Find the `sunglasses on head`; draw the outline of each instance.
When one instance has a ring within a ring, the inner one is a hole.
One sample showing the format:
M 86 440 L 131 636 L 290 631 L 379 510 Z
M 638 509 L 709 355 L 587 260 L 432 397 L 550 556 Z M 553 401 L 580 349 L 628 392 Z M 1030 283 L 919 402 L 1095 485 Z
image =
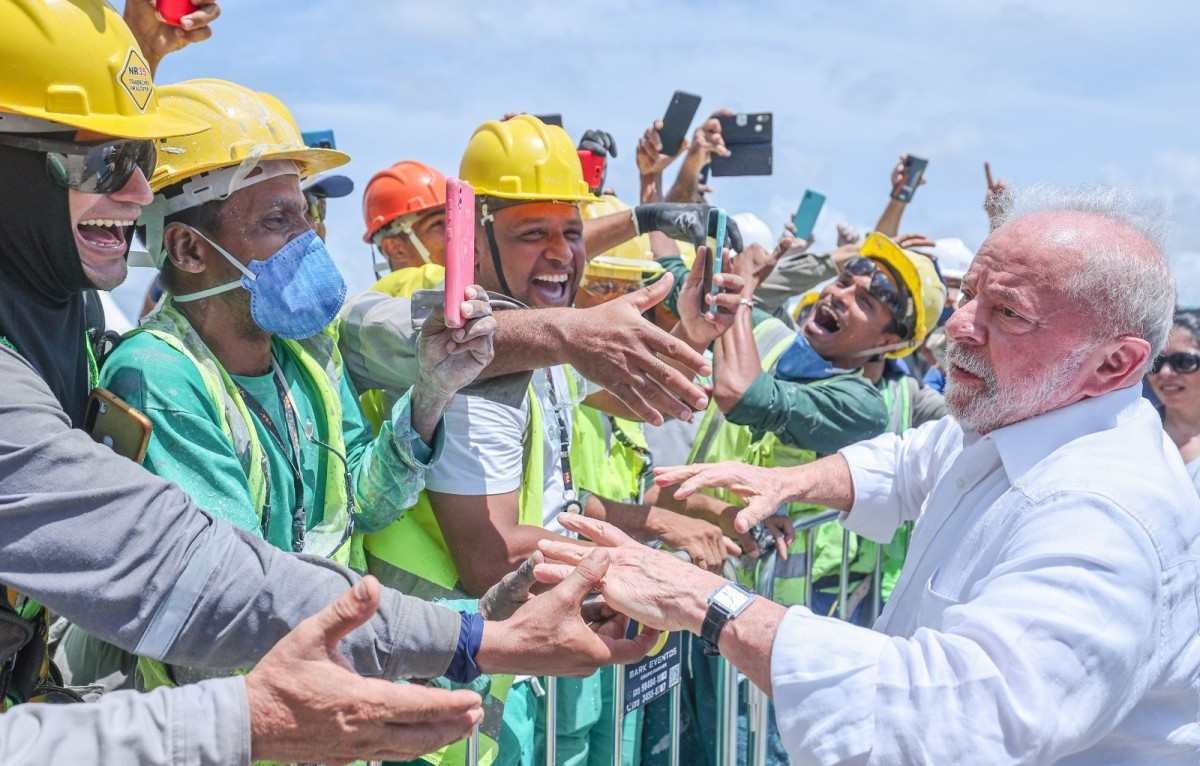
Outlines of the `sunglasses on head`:
M 843 271 L 852 276 L 865 276 L 870 278 L 868 292 L 889 310 L 893 318 L 893 322 L 900 335 L 906 338 L 911 334 L 911 329 L 908 325 L 908 295 L 899 278 L 894 275 L 892 281 L 876 261 L 859 255 L 846 262 Z
M 47 173 L 57 185 L 85 193 L 106 194 L 121 191 L 137 169 L 141 169 L 144 176 L 149 179 L 156 165 L 157 151 L 153 140 L 116 139 L 93 143 L 79 143 L 71 141 L 8 134 L 0 136 L 0 144 L 20 149 L 44 153 Z
M 1190 374 L 1200 370 L 1200 354 L 1189 352 L 1177 352 L 1169 354 L 1160 354 L 1154 361 L 1152 368 L 1152 373 L 1159 373 L 1164 366 L 1170 366 L 1173 371 L 1178 374 Z

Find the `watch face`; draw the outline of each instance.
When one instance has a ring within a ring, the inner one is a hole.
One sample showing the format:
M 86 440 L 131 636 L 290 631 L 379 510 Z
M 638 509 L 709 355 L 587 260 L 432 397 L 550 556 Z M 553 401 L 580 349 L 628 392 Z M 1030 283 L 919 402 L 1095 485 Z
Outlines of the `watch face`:
M 719 589 L 712 597 L 712 603 L 720 607 L 727 612 L 734 613 L 740 610 L 749 600 L 750 596 L 742 591 L 730 585 L 726 585 Z

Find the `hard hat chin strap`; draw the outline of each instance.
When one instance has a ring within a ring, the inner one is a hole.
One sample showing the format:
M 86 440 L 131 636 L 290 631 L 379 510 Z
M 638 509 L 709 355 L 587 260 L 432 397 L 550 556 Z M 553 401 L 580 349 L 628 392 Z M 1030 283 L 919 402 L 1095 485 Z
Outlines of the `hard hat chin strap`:
M 515 297 L 506 280 L 504 273 L 493 225 L 494 216 L 489 210 L 488 203 L 484 200 L 481 204 L 481 215 L 480 220 L 483 224 L 493 265 L 502 293 L 509 297 Z
M 431 255 L 426 246 L 419 236 L 414 232 L 411 222 L 405 221 L 399 225 L 399 230 L 407 237 L 410 244 L 417 252 L 425 265 L 431 263 Z
M 897 350 L 910 347 L 910 341 L 906 341 L 888 345 L 876 347 L 857 352 L 852 355 L 855 358 L 864 358 L 868 359 L 888 353 Z

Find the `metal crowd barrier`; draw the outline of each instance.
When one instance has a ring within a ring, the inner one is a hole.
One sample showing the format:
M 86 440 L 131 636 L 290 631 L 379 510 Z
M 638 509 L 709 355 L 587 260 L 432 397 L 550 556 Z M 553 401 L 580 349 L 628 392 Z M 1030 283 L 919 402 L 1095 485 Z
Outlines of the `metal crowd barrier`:
M 765 766 L 767 758 L 770 710 L 770 698 L 741 675 L 734 665 L 721 657 L 717 677 L 717 766 L 737 766 L 741 749 L 738 740 L 739 688 L 744 680 L 747 686 L 748 741 L 746 751 L 748 766 Z M 813 566 L 815 558 L 815 531 L 824 525 L 838 522 L 839 511 L 826 511 L 794 522 L 795 533 L 806 535 L 804 604 L 811 605 L 813 601 Z M 557 766 L 557 678 L 543 678 L 546 729 L 545 766 Z M 625 683 L 623 667 L 618 666 L 614 675 L 613 702 L 613 766 L 622 766 Z M 837 615 L 842 621 L 850 618 L 850 532 L 843 529 L 841 560 L 838 575 Z M 680 766 L 681 684 L 670 690 L 670 766 Z M 871 578 L 870 615 L 872 623 L 879 617 L 882 605 L 880 589 L 882 572 L 883 545 L 879 545 Z M 776 552 L 772 551 L 763 561 L 763 570 L 766 574 L 759 583 L 759 595 L 772 598 Z M 467 743 L 466 766 L 478 766 L 478 730 L 477 726 Z

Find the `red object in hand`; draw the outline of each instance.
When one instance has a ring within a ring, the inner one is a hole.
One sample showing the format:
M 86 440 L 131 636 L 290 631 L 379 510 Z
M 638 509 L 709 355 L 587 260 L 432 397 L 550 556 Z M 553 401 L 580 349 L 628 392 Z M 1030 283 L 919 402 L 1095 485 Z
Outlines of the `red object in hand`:
M 596 154 L 586 148 L 577 151 L 580 160 L 584 178 L 593 194 L 600 194 L 605 180 L 606 172 L 606 157 L 601 154 Z
M 192 0 L 156 0 L 156 10 L 166 23 L 178 27 L 182 27 L 182 18 L 194 11 L 195 7 Z

